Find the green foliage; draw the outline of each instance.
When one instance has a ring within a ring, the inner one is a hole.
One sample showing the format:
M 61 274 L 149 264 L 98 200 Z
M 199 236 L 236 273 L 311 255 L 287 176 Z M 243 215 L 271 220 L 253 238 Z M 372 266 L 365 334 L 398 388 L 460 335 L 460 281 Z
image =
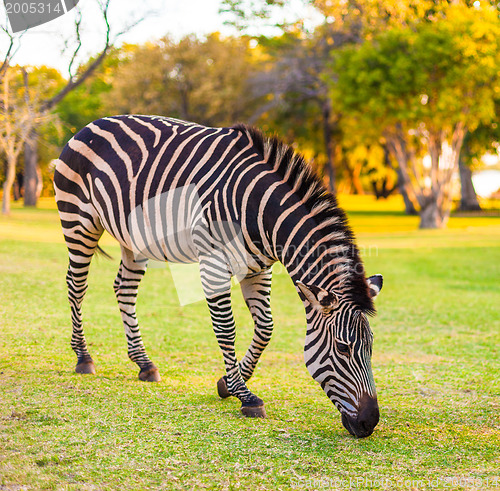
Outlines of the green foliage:
M 500 89 L 500 24 L 497 13 L 489 8 L 465 8 L 457 6 L 448 8 L 446 18 L 430 23 L 419 23 L 413 28 L 395 28 L 381 34 L 357 47 L 346 48 L 335 56 L 334 70 L 338 77 L 337 82 L 331 86 L 334 99 L 347 113 L 354 115 L 367 125 L 384 129 L 402 122 L 408 129 L 424 122 L 428 129 L 450 127 L 463 120 L 470 130 L 482 123 L 490 121 L 495 117 L 494 100 Z
M 203 40 L 190 36 L 184 38 L 177 43 L 167 38 L 141 46 L 127 46 L 125 52 L 125 57 L 114 75 L 112 91 L 108 95 L 106 107 L 108 112 L 154 114 L 166 115 L 213 126 L 222 125 L 229 125 L 246 118 L 253 109 L 255 101 L 248 86 L 248 79 L 255 68 L 248 38 L 223 38 L 215 32 Z
M 285 0 L 222 0 L 220 9 L 220 13 L 226 18 L 226 24 L 232 25 L 238 32 L 254 30 L 260 32 L 263 24 L 268 26 L 271 18 L 280 13 L 286 5 Z M 272 22 L 277 22 L 275 18 Z
M 24 67 L 17 65 L 9 68 L 10 73 L 9 90 L 10 105 L 17 104 L 29 100 L 30 104 L 35 107 L 44 99 L 52 96 L 62 87 L 64 80 L 60 73 L 55 68 L 44 66 L 38 66 L 32 67 L 28 66 Z M 23 71 L 26 71 L 26 79 L 28 83 L 28 93 L 26 93 L 25 86 L 25 80 L 23 76 Z
M 64 80 L 58 70 L 54 68 L 45 66 L 41 66 L 37 67 L 27 67 L 29 85 L 31 93 L 31 99 L 35 101 L 43 99 L 49 98 L 56 94 L 64 84 Z
M 465 134 L 483 125 L 491 124 L 496 117 L 495 106 L 500 90 L 500 21 L 497 10 L 487 5 L 468 7 L 462 4 L 454 4 L 441 11 L 435 20 L 415 21 L 412 25 L 392 28 L 355 47 L 347 47 L 333 55 L 332 70 L 337 80 L 329 80 L 332 96 L 346 118 L 351 118 L 359 127 L 361 133 L 372 135 L 374 128 L 384 140 L 399 165 L 405 189 L 415 206 L 418 204 L 422 220 L 420 226 L 433 228 L 445 226 L 451 207 L 451 178 L 457 166 Z M 422 160 L 425 154 L 429 154 L 430 166 Z
M 480 166 L 480 160 L 485 153 L 489 152 L 494 154 L 498 152 L 500 143 L 500 125 L 498 119 L 498 115 L 500 115 L 500 90 L 495 101 L 495 110 L 496 118 L 489 122 L 479 124 L 477 128 L 468 134 L 464 144 L 464 150 L 463 155 L 465 163 L 471 166 L 476 167 Z
M 222 401 L 216 396 L 215 387 L 224 365 L 210 325 L 208 310 L 203 302 L 179 308 L 168 270 L 149 269 L 139 293 L 139 314 L 146 346 L 164 376 L 160 384 L 148 384 L 137 381 L 137 369 L 127 358 L 122 325 L 111 284 L 118 268 L 119 247 L 105 236 L 104 247 L 115 256 L 115 261 L 95 260 L 92 266 L 89 291 L 84 304 L 87 337 L 98 368 L 96 377 L 74 374 L 75 355 L 69 347 L 70 324 L 65 281 L 67 258 L 55 209 L 15 210 L 11 219 L 0 218 L 0 314 L 3 320 L 0 341 L 0 420 L 0 485 L 7 488 L 132 490 L 147 489 L 288 489 L 300 482 L 305 490 L 322 488 L 306 479 L 342 479 L 336 489 L 348 489 L 350 477 L 359 489 L 459 489 L 443 479 L 450 478 L 484 479 L 476 488 L 495 489 L 498 485 L 500 430 L 498 425 L 500 357 L 499 291 L 500 259 L 500 218 L 451 218 L 449 230 L 417 232 L 415 217 L 407 217 L 391 202 L 379 205 L 367 196 L 360 200 L 342 196 L 357 234 L 368 272 L 384 274 L 385 286 L 377 301 L 378 315 L 371 322 L 375 335 L 373 363 L 381 410 L 381 421 L 372 437 L 357 441 L 343 429 L 338 413 L 303 365 L 304 309 L 287 275 L 277 274 L 273 279 L 272 304 L 277 330 L 249 386 L 266 401 L 268 419 L 250 421 L 239 416 L 239 403 L 233 398 Z M 238 290 L 234 289 L 235 311 L 238 326 L 237 347 L 241 356 L 251 337 L 251 320 Z
M 122 50 L 116 49 L 112 49 L 99 67 L 86 82 L 76 88 L 67 94 L 63 100 L 57 105 L 56 112 L 62 124 L 63 134 L 58 140 L 59 145 L 63 145 L 77 132 L 87 124 L 103 116 L 109 116 L 106 106 L 108 105 L 107 99 L 112 86 L 116 71 L 122 60 Z M 79 69 L 82 71 L 94 60 L 92 58 Z

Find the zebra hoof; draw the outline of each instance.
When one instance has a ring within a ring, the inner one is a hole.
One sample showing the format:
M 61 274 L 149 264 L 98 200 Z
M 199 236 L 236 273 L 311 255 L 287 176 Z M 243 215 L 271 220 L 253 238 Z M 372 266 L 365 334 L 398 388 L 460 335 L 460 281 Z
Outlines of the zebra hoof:
M 161 381 L 161 377 L 158 368 L 154 365 L 149 366 L 143 369 L 139 372 L 139 380 L 143 381 L 152 382 L 157 382 Z
M 222 376 L 217 383 L 217 389 L 219 397 L 223 399 L 227 398 L 231 396 L 227 388 L 227 376 Z
M 266 418 L 266 413 L 264 405 L 260 406 L 256 406 L 258 407 L 250 406 L 242 406 L 241 408 L 241 412 L 245 417 L 254 418 Z
M 85 361 L 84 361 L 77 364 L 75 370 L 76 373 L 85 374 L 95 374 L 96 372 L 95 366 L 92 360 L 88 361 L 89 360 Z

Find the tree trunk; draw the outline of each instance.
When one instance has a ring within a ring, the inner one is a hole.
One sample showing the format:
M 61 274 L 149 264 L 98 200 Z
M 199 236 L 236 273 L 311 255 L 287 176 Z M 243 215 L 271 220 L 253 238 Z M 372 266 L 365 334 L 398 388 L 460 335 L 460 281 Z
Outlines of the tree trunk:
M 464 211 L 477 211 L 482 210 L 478 200 L 474 187 L 472 180 L 472 173 L 469 167 L 464 163 L 463 158 L 460 158 L 459 163 L 459 171 L 461 187 L 461 197 L 459 210 Z
M 362 195 L 364 194 L 364 192 L 359 175 L 361 168 L 352 169 L 347 158 L 346 159 L 345 154 L 342 158 L 342 163 L 349 177 L 350 183 L 350 189 L 353 194 Z
M 354 188 L 355 194 L 359 195 L 363 195 L 365 194 L 360 177 L 363 166 L 363 163 L 357 163 L 359 164 L 355 165 L 352 173 L 352 180 Z
M 397 189 L 397 184 L 396 184 L 388 188 L 388 179 L 385 177 L 378 181 L 374 180 L 370 181 L 374 194 L 377 200 L 382 199 L 386 199 Z
M 36 206 L 38 198 L 39 179 L 38 164 L 38 136 L 36 130 L 34 128 L 24 146 L 24 206 Z
M 10 201 L 12 188 L 15 178 L 15 174 L 16 160 L 12 158 L 8 158 L 6 173 L 6 177 L 3 188 L 2 214 L 6 215 L 10 215 Z
M 14 183 L 13 184 L 13 190 L 12 188 L 13 194 L 13 200 L 17 202 L 21 197 L 21 190 L 18 179 L 15 179 Z
M 405 214 L 414 216 L 418 215 L 418 213 L 416 209 L 414 204 L 409 197 L 408 193 L 406 189 L 399 176 L 399 171 L 398 173 L 398 185 L 400 194 L 402 195 L 405 207 Z
M 419 229 L 436 229 L 444 227 L 445 223 L 441 214 L 441 211 L 436 200 L 431 198 L 429 198 L 426 203 L 422 208 L 420 212 L 420 220 Z
M 407 190 L 405 186 L 405 181 L 403 173 L 399 163 L 397 166 L 393 166 L 390 159 L 390 151 L 386 144 L 383 146 L 384 152 L 384 161 L 385 165 L 395 170 L 397 177 L 397 186 L 402 197 L 404 202 L 405 208 L 405 213 L 408 215 L 418 215 L 418 213 L 413 202 L 410 198 Z
M 327 167 L 329 179 L 329 184 L 328 188 L 331 193 L 335 193 L 336 183 L 334 156 L 334 148 L 332 136 L 332 130 L 330 118 L 331 114 L 330 101 L 328 99 L 323 102 L 322 106 L 323 128 L 324 143 L 327 157 Z

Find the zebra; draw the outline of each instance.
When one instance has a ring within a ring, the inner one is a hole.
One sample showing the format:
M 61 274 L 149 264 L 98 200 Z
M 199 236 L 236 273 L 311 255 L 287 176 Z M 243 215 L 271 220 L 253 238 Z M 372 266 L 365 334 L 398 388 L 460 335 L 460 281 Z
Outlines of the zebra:
M 55 196 L 69 256 L 69 265 L 66 277 L 72 324 L 71 346 L 77 355 L 76 373 L 95 373 L 95 365 L 87 347 L 82 324 L 82 302 L 86 293 L 89 268 L 94 253 L 101 251 L 98 242 L 105 229 L 120 243 L 121 259 L 114 287 L 126 334 L 129 358 L 138 364 L 140 381 L 160 381 L 159 370 L 147 355 L 140 333 L 136 312 L 138 286 L 151 260 L 179 263 L 198 263 L 201 281 L 216 338 L 222 353 L 226 374 L 216 383 L 220 398 L 235 396 L 241 401 L 241 413 L 248 417 L 266 417 L 264 401 L 246 387 L 262 354 L 270 341 L 273 329 L 270 302 L 272 265 L 280 261 L 288 272 L 304 305 L 306 317 L 304 358 L 307 369 L 340 412 L 343 425 L 353 436 L 366 437 L 372 433 L 379 420 L 379 411 L 371 364 L 373 336 L 367 317 L 375 313 L 373 300 L 382 287 L 382 275 L 367 277 L 346 215 L 301 154 L 276 137 L 267 137 L 258 129 L 241 124 L 231 127 L 214 128 L 160 116 L 122 115 L 99 119 L 87 125 L 68 142 L 57 161 L 54 176 Z M 236 275 L 254 323 L 253 339 L 243 358 L 238 362 L 235 353 L 235 324 L 231 307 L 231 278 Z M 239 243 L 230 251 L 229 243 Z

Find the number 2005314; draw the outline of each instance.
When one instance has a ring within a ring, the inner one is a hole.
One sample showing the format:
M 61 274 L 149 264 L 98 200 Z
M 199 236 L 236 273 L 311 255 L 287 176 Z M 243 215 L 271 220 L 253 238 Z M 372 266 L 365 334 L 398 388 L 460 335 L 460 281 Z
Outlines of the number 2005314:
M 8 14 L 19 14 L 21 13 L 26 14 L 30 13 L 33 14 L 40 13 L 38 14 L 53 13 L 62 13 L 63 11 L 61 4 L 59 2 L 54 4 L 49 3 L 37 2 L 22 2 L 14 3 L 6 2 L 5 5 Z

